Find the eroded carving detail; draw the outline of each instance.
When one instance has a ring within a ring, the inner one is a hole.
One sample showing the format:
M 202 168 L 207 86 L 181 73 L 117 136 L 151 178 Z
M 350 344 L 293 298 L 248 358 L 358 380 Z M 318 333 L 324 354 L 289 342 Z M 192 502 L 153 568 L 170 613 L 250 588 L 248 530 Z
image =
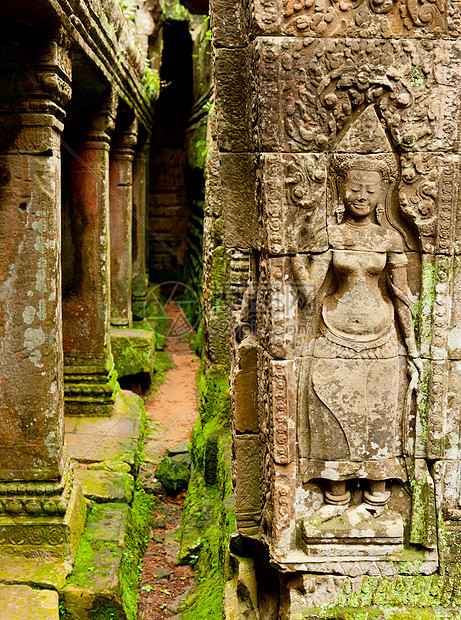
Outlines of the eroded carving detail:
M 320 314 L 305 395 L 308 417 L 310 446 L 304 480 L 322 479 L 328 482 L 324 497 L 328 504 L 348 504 L 350 495 L 345 483 L 352 479 L 368 479 L 369 487 L 364 492 L 364 501 L 372 506 L 386 504 L 391 497 L 384 484 L 391 479 L 406 481 L 406 474 L 399 459 L 404 456 L 401 420 L 409 415 L 399 397 L 399 366 L 396 318 L 403 336 L 409 361 L 409 371 L 413 378 L 408 389 L 414 389 L 418 375 L 422 368 L 413 330 L 412 308 L 407 296 L 406 258 L 401 237 L 395 230 L 381 225 L 385 215 L 386 196 L 391 183 L 395 180 L 395 164 L 392 156 L 333 156 L 332 167 L 338 192 L 337 211 L 340 223 L 329 227 L 330 250 L 312 258 L 307 266 L 299 256 L 291 260 L 299 291 L 308 305 L 313 303 L 330 269 L 335 276 L 320 305 Z M 385 288 L 378 283 L 381 273 L 387 273 L 388 283 Z M 387 378 L 384 385 L 380 380 L 383 375 Z
M 442 19 L 445 12 L 445 4 L 444 0 L 407 0 L 400 3 L 400 9 L 403 19 L 403 23 L 410 30 L 413 26 L 424 27 L 428 27 L 435 24 L 438 30 L 442 30 L 443 23 Z
M 334 33 L 364 37 L 393 34 L 398 36 L 411 31 L 421 35 L 428 33 L 432 34 L 443 33 L 447 30 L 446 16 L 456 15 L 456 8 L 452 6 L 446 7 L 445 0 L 282 0 L 255 0 L 255 11 L 258 24 L 266 31 L 274 32 L 279 27 L 283 33 L 298 36 L 328 36 Z M 450 30 L 455 29 L 450 24 Z

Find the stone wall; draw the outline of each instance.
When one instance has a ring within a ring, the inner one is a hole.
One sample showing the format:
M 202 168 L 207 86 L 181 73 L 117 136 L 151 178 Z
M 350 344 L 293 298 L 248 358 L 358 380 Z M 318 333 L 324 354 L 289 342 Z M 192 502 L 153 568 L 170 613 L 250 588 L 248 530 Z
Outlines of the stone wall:
M 211 6 L 219 171 L 223 213 L 223 236 L 230 278 L 228 293 L 235 502 L 238 531 L 246 542 L 245 561 L 229 580 L 228 597 L 250 613 L 268 618 L 343 617 L 364 612 L 380 618 L 404 608 L 417 617 L 457 617 L 452 577 L 458 570 L 458 507 L 457 294 L 459 147 L 459 38 L 461 34 L 458 2 L 292 2 L 288 0 L 212 1 Z M 244 579 L 249 563 L 256 567 L 257 595 Z M 434 582 L 445 595 L 425 595 Z M 278 587 L 264 588 L 267 574 Z M 242 583 L 252 596 L 241 597 Z M 404 592 L 413 589 L 413 601 Z

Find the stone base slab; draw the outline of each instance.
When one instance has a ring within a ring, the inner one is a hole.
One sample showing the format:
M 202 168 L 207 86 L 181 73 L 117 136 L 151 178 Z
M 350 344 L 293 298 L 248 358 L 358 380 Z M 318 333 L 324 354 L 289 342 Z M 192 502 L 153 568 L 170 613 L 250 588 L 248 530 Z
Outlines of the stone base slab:
M 80 482 L 84 495 L 90 500 L 102 503 L 105 502 L 117 502 L 130 503 L 132 499 L 134 490 L 134 477 L 128 473 L 122 472 L 98 470 L 83 468 L 80 465 L 75 472 L 76 479 Z
M 12 586 L 0 585 L 0 618 L 3 620 L 59 620 L 59 598 L 57 591 L 47 590 L 37 591 L 28 586 L 22 585 L 16 585 Z
M 75 483 L 64 517 L 24 516 L 13 517 L 9 516 L 0 516 L 0 583 L 26 583 L 34 586 L 59 588 L 63 587 L 67 576 L 71 571 L 85 524 L 86 516 L 86 503 L 79 484 Z
M 63 600 L 67 619 L 72 620 L 93 620 L 96 609 L 106 613 L 107 617 L 122 618 L 126 617 L 123 608 L 121 592 L 120 573 L 123 554 L 123 544 L 126 532 L 126 526 L 129 508 L 126 504 L 113 503 L 94 506 L 90 514 L 87 526 L 83 535 L 82 542 L 72 574 L 63 590 Z
M 129 464 L 134 465 L 136 451 L 138 446 L 141 423 L 144 410 L 144 406 L 142 398 L 127 390 L 121 390 L 117 395 L 111 417 L 78 417 L 70 416 L 65 418 L 65 435 L 69 457 L 83 463 L 92 463 L 111 460 L 122 461 Z

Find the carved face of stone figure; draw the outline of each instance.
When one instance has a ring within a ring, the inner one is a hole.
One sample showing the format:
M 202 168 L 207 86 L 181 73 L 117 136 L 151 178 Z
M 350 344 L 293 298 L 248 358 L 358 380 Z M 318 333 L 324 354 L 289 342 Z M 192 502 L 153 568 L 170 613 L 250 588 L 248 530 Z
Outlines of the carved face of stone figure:
M 355 220 L 360 220 L 367 219 L 373 215 L 382 193 L 382 180 L 379 172 L 371 170 L 365 170 L 353 169 L 349 171 L 346 181 L 344 184 L 344 204 L 346 212 L 346 216 Z

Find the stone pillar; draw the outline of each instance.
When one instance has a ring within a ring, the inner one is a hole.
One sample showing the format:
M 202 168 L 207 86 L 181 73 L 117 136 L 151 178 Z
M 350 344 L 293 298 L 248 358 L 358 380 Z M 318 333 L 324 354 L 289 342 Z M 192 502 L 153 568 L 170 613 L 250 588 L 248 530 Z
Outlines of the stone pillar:
M 109 244 L 109 156 L 110 134 L 114 126 L 116 101 L 111 95 L 111 100 L 104 105 L 101 110 L 93 114 L 89 128 L 75 148 L 75 153 L 70 164 L 70 233 L 66 235 L 65 242 L 73 245 L 72 274 L 65 285 L 63 306 L 66 391 L 66 413 L 85 415 L 108 415 L 114 402 L 118 384 L 110 344 L 110 267 Z
M 80 488 L 74 488 L 72 473 L 65 458 L 63 430 L 63 368 L 61 302 L 61 240 L 60 233 L 61 199 L 60 138 L 63 127 L 63 107 L 70 98 L 70 62 L 67 52 L 54 40 L 41 47 L 22 42 L 18 47 L 14 40 L 2 42 L 0 81 L 0 120 L 2 128 L 0 144 L 0 449 L 0 580 L 29 579 L 30 563 L 47 564 L 48 559 L 36 557 L 46 549 L 61 557 L 75 551 L 83 520 L 84 506 Z M 16 561 L 7 560 L 3 553 L 22 556 Z
M 137 120 L 120 130 L 110 152 L 110 172 L 109 176 L 110 194 L 110 236 L 111 258 L 111 323 L 115 326 L 130 326 L 132 321 L 131 310 L 132 264 L 132 213 L 133 191 L 133 163 L 137 138 Z
M 377 614 L 392 615 L 399 608 L 421 608 L 430 583 L 443 584 L 439 574 L 459 574 L 461 506 L 461 399 L 459 395 L 461 349 L 460 120 L 459 82 L 461 73 L 459 1 L 366 0 L 348 3 L 275 0 L 210 0 L 224 239 L 230 253 L 249 252 L 252 276 L 233 333 L 255 330 L 237 348 L 231 371 L 235 508 L 238 532 L 245 537 L 256 536 L 265 545 L 267 562 L 283 576 L 280 580 L 280 618 L 359 616 L 368 604 L 372 579 L 387 595 L 379 601 L 372 595 Z M 381 316 L 367 301 L 373 277 L 378 297 L 388 309 L 386 351 L 371 323 Z M 460 603 L 440 597 L 433 599 L 433 617 L 442 617 Z M 404 558 L 408 550 L 419 555 L 412 582 Z M 363 297 L 358 293 L 360 277 L 368 278 Z M 402 594 L 397 583 L 412 590 L 411 601 Z M 374 257 L 383 263 L 372 276 Z
M 148 182 L 149 150 L 149 142 L 144 142 L 138 149 L 134 162 L 133 171 L 133 184 L 132 255 L 132 300 L 133 316 L 136 320 L 144 318 L 144 314 L 148 282 L 146 245 L 147 239 L 146 231 L 147 223 L 147 204 Z

